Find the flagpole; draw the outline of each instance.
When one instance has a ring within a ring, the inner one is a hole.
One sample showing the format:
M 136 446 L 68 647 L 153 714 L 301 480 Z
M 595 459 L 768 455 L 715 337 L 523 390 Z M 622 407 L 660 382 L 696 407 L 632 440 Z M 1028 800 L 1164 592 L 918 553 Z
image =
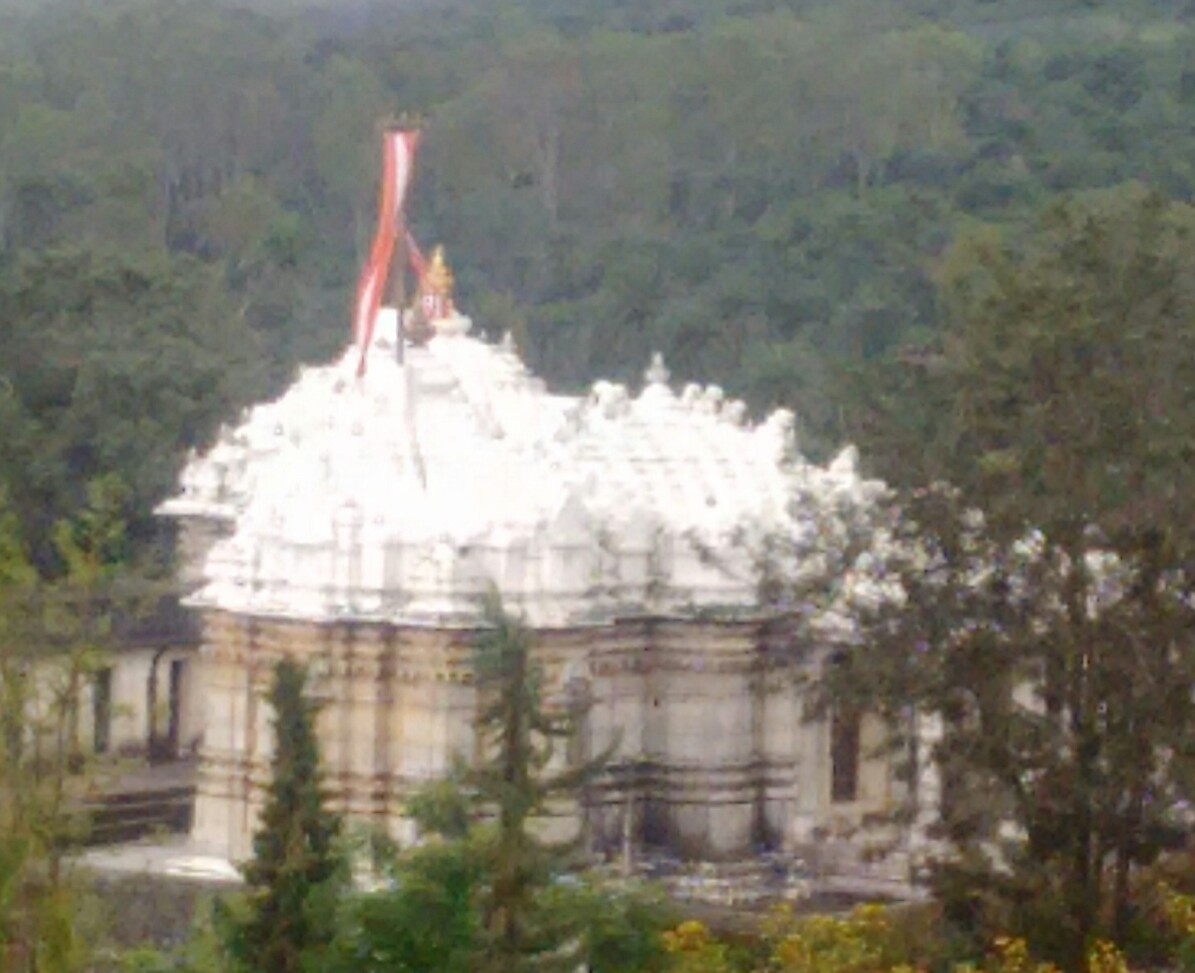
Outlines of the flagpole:
M 383 164 L 378 226 L 369 258 L 360 277 L 354 309 L 354 332 L 361 347 L 357 373 L 364 376 L 367 354 L 380 308 L 385 302 L 388 282 L 391 302 L 396 306 L 396 360 L 403 363 L 405 330 L 401 319 L 406 301 L 405 266 L 412 248 L 405 229 L 405 200 L 413 168 L 419 130 L 401 120 L 397 123 L 382 124 Z M 397 274 L 392 274 L 396 257 L 398 262 Z
M 392 298 L 396 311 L 396 359 L 400 365 L 405 361 L 405 333 L 404 314 L 407 303 L 406 275 L 409 256 L 404 197 L 395 213 L 395 230 L 396 238 L 391 270 L 393 276 Z M 417 136 L 422 126 L 422 119 L 418 116 L 410 116 L 404 113 L 396 120 L 391 122 L 389 127 L 394 131 L 414 132 Z M 413 182 L 416 153 L 413 149 L 409 152 L 410 168 L 406 175 L 406 185 L 403 190 L 405 196 L 406 187 Z

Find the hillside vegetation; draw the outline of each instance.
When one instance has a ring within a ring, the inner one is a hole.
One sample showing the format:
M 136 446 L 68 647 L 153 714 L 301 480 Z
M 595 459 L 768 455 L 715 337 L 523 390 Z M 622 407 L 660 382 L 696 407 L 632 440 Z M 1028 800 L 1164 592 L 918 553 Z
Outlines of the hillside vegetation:
M 163 0 L 80 4 L 8 0 L 0 59 L 0 476 L 46 569 L 54 570 L 47 525 L 79 504 L 87 480 L 114 473 L 126 481 L 135 535 L 145 531 L 150 506 L 168 490 L 186 448 L 200 445 L 240 406 L 276 392 L 300 362 L 326 360 L 346 341 L 348 296 L 374 215 L 378 120 L 407 111 L 426 116 L 426 136 L 410 210 L 423 243 L 445 242 L 457 270 L 461 303 L 491 335 L 512 330 L 530 363 L 558 387 L 575 388 L 600 375 L 636 381 L 652 350 L 662 350 L 677 380 L 717 381 L 759 410 L 782 403 L 797 411 L 805 448 L 816 455 L 839 443 L 851 429 L 860 366 L 915 354 L 941 327 L 934 272 L 941 252 L 960 231 L 983 221 L 1015 228 L 1061 195 L 1137 181 L 1184 202 L 1195 187 L 1195 13 L 1187 3 L 986 0 L 663 0 L 598 3 L 587 0 L 431 0 L 352 5 L 270 0 L 251 5 Z

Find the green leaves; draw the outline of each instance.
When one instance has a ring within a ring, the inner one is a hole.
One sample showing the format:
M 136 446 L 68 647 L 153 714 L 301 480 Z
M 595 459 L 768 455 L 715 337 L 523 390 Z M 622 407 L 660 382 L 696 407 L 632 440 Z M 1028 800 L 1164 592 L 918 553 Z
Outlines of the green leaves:
M 666 911 L 652 896 L 606 890 L 571 873 L 576 842 L 551 842 L 540 834 L 560 805 L 571 802 L 581 784 L 599 768 L 600 760 L 571 760 L 560 745 L 571 739 L 576 714 L 543 697 L 542 671 L 533 659 L 530 634 L 494 600 L 487 615 L 488 626 L 477 638 L 476 675 L 479 697 L 477 760 L 460 766 L 450 780 L 433 784 L 412 798 L 406 810 L 423 832 L 423 844 L 394 853 L 381 868 L 382 889 L 346 898 L 340 917 L 333 969 L 351 973 L 460 973 L 480 969 L 551 971 L 572 969 L 583 962 L 597 973 L 643 973 L 658 968 L 661 951 L 658 933 L 667 921 Z
M 261 377 L 254 338 L 220 289 L 217 277 L 192 259 L 143 258 L 72 248 L 32 255 L 0 267 L 0 314 L 9 324 L 0 334 L 0 368 L 14 424 L 5 429 L 0 469 L 37 559 L 48 567 L 64 554 L 61 536 L 55 537 L 53 524 L 87 502 L 85 483 L 100 476 L 111 494 L 118 479 L 126 495 L 106 498 L 134 521 L 134 534 L 143 527 L 150 505 L 170 489 L 185 448 L 202 443 L 232 406 L 244 401 Z
M 475 904 L 484 886 L 485 872 L 475 843 L 462 838 L 447 842 L 433 842 L 400 855 L 385 872 L 389 888 L 349 899 L 340 918 L 335 969 L 350 973 L 468 973 L 476 968 L 480 934 L 480 915 Z
M 1085 941 L 1113 914 L 1110 932 L 1123 932 L 1131 872 L 1160 853 L 1166 830 L 1166 809 L 1193 796 L 1188 727 L 1195 721 L 1195 648 L 1189 567 L 1195 554 L 1190 492 L 1174 486 L 1192 480 L 1190 438 L 1195 435 L 1195 303 L 1190 272 L 1194 210 L 1131 186 L 1057 204 L 1020 237 L 982 231 L 956 244 L 941 262 L 941 284 L 950 327 L 925 358 L 905 365 L 904 385 L 886 401 L 872 433 L 896 447 L 886 471 L 905 491 L 902 531 L 909 557 L 894 567 L 908 599 L 880 613 L 858 658 L 870 675 L 861 691 L 912 747 L 908 707 L 941 720 L 944 735 L 933 751 L 945 781 L 940 830 L 955 854 L 943 867 L 943 891 L 952 896 L 984 895 L 1062 961 L 1079 964 Z
M 0 589 L 12 586 L 20 586 L 32 584 L 36 577 L 36 572 L 29 560 L 17 513 L 12 507 L 2 483 L 0 483 Z
M 291 973 L 322 968 L 334 937 L 335 903 L 345 881 L 345 864 L 337 848 L 341 820 L 324 806 L 315 728 L 316 704 L 305 695 L 306 670 L 290 658 L 277 662 L 270 700 L 274 713 L 274 746 L 269 793 L 253 843 L 254 857 L 242 868 L 248 890 L 241 908 L 225 912 L 221 920 L 229 955 L 246 971 L 268 970 L 272 973 Z
M 1027 208 L 1061 190 L 1113 184 L 1130 175 L 1182 198 L 1193 192 L 1187 26 L 1138 4 L 1117 19 L 1075 8 L 1050 12 L 967 3 L 726 2 L 679 0 L 589 10 L 571 0 L 514 0 L 348 18 L 336 31 L 284 4 L 265 15 L 208 5 L 133 3 L 43 14 L 15 24 L 0 58 L 0 225 L 7 263 L 0 272 L 0 477 L 8 480 L 39 567 L 52 560 L 51 524 L 83 500 L 79 483 L 114 472 L 131 487 L 133 545 L 142 541 L 150 509 L 170 487 L 182 448 L 206 441 L 217 421 L 275 391 L 297 362 L 332 356 L 346 339 L 348 297 L 374 205 L 377 120 L 410 108 L 430 118 L 409 210 L 419 238 L 448 242 L 459 268 L 462 304 L 494 336 L 512 326 L 528 359 L 555 384 L 581 385 L 601 376 L 636 381 L 652 350 L 662 350 L 679 380 L 715 380 L 757 410 L 779 404 L 795 409 L 815 450 L 839 446 L 860 393 L 840 376 L 930 338 L 941 322 L 929 270 L 959 223 L 977 215 L 1013 226 Z
M 1187 229 L 1193 214 L 1129 186 L 1122 191 L 1054 207 L 1036 238 L 968 249 L 967 243 L 943 262 L 944 301 L 955 317 L 943 343 L 945 367 L 938 379 L 959 392 L 953 408 L 940 418 L 946 439 L 961 446 L 953 459 L 952 481 L 988 497 L 983 506 L 991 516 L 1009 515 L 1008 529 L 1051 528 L 1074 516 L 1098 520 L 1109 532 L 1127 525 L 1144 510 L 1152 521 L 1178 517 L 1182 502 L 1168 489 L 1189 463 L 1174 430 L 1191 427 L 1195 414 L 1187 388 L 1195 367 L 1181 348 L 1195 332 L 1189 312 L 1191 282 L 1184 269 L 1193 254 Z

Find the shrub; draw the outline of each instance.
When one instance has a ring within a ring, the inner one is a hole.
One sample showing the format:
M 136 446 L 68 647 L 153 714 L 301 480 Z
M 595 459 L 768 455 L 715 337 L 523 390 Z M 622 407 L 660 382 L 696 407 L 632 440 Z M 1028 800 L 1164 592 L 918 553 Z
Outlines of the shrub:
M 732 973 L 734 967 L 731 961 L 728 946 L 714 937 L 703 923 L 695 920 L 681 922 L 674 930 L 663 932 L 663 945 L 668 958 L 667 968 L 670 973 Z

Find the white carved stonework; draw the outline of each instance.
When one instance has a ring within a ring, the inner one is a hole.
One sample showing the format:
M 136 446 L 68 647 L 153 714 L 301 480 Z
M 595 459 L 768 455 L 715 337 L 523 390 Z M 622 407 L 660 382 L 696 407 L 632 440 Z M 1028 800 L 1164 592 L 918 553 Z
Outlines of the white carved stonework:
M 162 514 L 209 526 L 185 567 L 198 586 L 187 601 L 205 614 L 204 666 L 208 722 L 201 758 L 196 837 L 233 857 L 245 854 L 269 770 L 269 719 L 263 696 L 273 660 L 285 652 L 310 660 L 330 701 L 319 717 L 329 789 L 345 810 L 402 834 L 401 804 L 410 791 L 471 750 L 473 706 L 469 647 L 491 589 L 529 626 L 550 680 L 584 692 L 586 748 L 593 754 L 616 742 L 615 761 L 582 812 L 596 846 L 617 846 L 625 831 L 691 858 L 743 856 L 762 843 L 782 845 L 830 820 L 825 727 L 804 722 L 801 677 L 821 666 L 825 653 L 808 638 L 850 639 L 850 600 L 874 596 L 877 582 L 868 562 L 840 563 L 860 530 L 869 529 L 885 487 L 860 476 L 852 450 L 822 468 L 799 455 L 791 412 L 777 411 L 758 426 L 716 386 L 674 392 L 663 359 L 655 355 L 640 391 L 600 381 L 584 396 L 551 395 L 523 366 L 511 341 L 496 346 L 472 336 L 467 317 L 436 321 L 428 342 L 397 351 L 396 313 L 384 309 L 363 376 L 355 347 L 333 364 L 305 369 L 281 398 L 248 409 L 205 455 L 192 457 Z M 894 783 L 886 768 L 865 760 L 858 802 L 833 813 L 858 816 L 892 804 Z M 818 617 L 803 617 L 804 606 L 763 594 L 773 576 L 790 591 L 818 586 Z
M 159 509 L 170 516 L 228 522 L 232 536 L 215 544 L 203 568 L 207 583 L 192 598 L 194 605 L 256 615 L 325 621 L 346 618 L 427 625 L 474 618 L 491 583 L 532 626 L 590 623 L 634 612 L 681 613 L 704 607 L 750 609 L 757 601 L 759 547 L 770 536 L 797 537 L 825 528 L 825 517 L 868 506 L 883 487 L 860 478 L 848 453 L 823 470 L 796 453 L 791 414 L 779 410 L 757 427 L 746 425 L 741 404 L 725 401 L 721 388 L 691 386 L 678 398 L 667 386 L 668 371 L 656 355 L 641 394 L 601 381 L 586 398 L 551 395 L 528 374 L 508 345 L 494 346 L 469 336 L 466 317 L 439 322 L 427 346 L 407 348 L 401 366 L 392 351 L 394 312 L 384 312 L 365 376 L 357 377 L 355 349 L 332 365 L 305 369 L 283 397 L 250 409 L 204 457 L 193 457 L 182 475 L 182 492 Z

